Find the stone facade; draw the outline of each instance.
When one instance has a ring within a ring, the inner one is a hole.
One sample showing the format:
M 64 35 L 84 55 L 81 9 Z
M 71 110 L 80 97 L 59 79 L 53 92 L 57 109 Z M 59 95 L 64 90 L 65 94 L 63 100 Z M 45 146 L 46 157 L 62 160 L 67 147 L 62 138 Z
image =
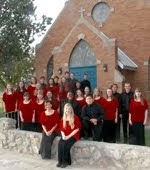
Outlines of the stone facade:
M 141 169 L 143 170 L 150 169 L 150 148 L 148 147 L 144 147 L 128 145 L 120 144 L 110 144 L 101 142 L 85 141 L 80 141 L 76 142 L 71 151 L 72 161 L 73 164 L 78 166 L 81 167 L 87 166 L 96 167 L 100 169 L 112 169 L 117 170 L 115 169 L 123 170 L 127 169 L 132 170 L 137 170 Z M 41 138 L 41 134 L 39 133 L 30 132 L 18 130 L 15 129 L 15 121 L 12 119 L 5 118 L 1 118 L 0 121 L 0 148 L 3 148 L 20 152 L 20 153 L 24 153 L 28 154 L 37 155 L 39 150 Z M 57 152 L 58 142 L 60 138 L 61 137 L 56 137 L 53 144 L 52 149 L 52 157 L 53 159 L 57 159 Z
M 118 83 L 121 87 L 123 81 L 130 81 L 134 89 L 137 86 L 143 89 L 147 97 L 150 99 L 150 87 L 148 82 L 149 78 L 148 77 L 150 73 L 149 55 L 150 33 L 149 35 L 150 21 L 150 6 L 147 0 L 114 0 L 116 1 L 108 0 L 102 1 L 104 4 L 99 7 L 95 6 L 101 1 L 97 0 L 68 0 L 65 4 L 64 8 L 51 27 L 40 44 L 36 47 L 36 75 L 38 78 L 43 74 L 47 78 L 47 69 L 49 61 L 53 56 L 53 74 L 58 76 L 58 69 L 61 67 L 64 72 L 69 69 L 70 56 L 74 48 L 79 41 L 80 40 L 85 40 L 92 48 L 96 57 L 97 77 L 97 84 L 102 90 L 106 90 L 109 85 L 114 82 Z M 117 48 L 119 48 L 125 52 L 138 66 L 137 71 L 119 70 L 117 64 Z M 104 73 L 103 67 L 107 63 L 108 71 Z M 103 36 L 107 34 L 108 40 Z M 98 12 L 97 8 L 103 12 Z

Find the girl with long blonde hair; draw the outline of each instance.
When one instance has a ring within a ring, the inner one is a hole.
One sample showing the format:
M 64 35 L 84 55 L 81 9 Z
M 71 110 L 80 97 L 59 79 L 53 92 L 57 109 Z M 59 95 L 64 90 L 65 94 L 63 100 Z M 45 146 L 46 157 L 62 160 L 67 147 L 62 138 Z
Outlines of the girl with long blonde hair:
M 78 140 L 79 140 L 80 136 L 80 132 L 81 124 L 79 119 L 78 116 L 75 115 L 72 107 L 70 103 L 66 103 L 64 107 L 64 111 L 63 116 L 60 122 L 60 126 L 61 136 L 62 136 L 59 142 L 58 147 L 58 164 L 55 166 L 59 167 L 64 168 L 68 165 L 71 165 L 71 161 L 70 150 L 74 143 Z

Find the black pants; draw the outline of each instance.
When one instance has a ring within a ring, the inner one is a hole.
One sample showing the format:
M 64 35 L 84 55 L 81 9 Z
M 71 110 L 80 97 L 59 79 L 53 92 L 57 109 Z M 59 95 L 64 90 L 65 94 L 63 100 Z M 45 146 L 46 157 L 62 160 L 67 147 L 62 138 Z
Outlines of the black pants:
M 133 131 L 132 136 L 130 142 L 130 144 L 140 145 L 145 146 L 145 132 L 143 122 L 139 122 L 137 123 L 133 123 L 132 128 L 132 133 Z
M 116 141 L 116 125 L 114 121 L 115 120 L 104 120 L 103 129 L 103 138 L 104 142 L 115 143 Z
M 121 123 L 121 119 L 118 113 L 118 122 L 116 124 L 116 140 L 119 141 L 120 141 L 120 129 Z
M 123 128 L 123 133 L 124 139 L 124 143 L 127 143 L 128 137 L 130 137 L 132 134 L 132 129 L 131 124 L 130 126 L 128 122 L 129 114 L 130 113 L 126 113 L 122 115 L 124 116 L 122 118 Z M 128 125 L 129 127 L 129 133 L 128 130 Z
M 93 141 L 101 141 L 102 139 L 101 140 L 102 134 L 101 136 L 102 130 L 102 122 L 98 122 L 97 125 L 92 124 L 90 121 L 86 120 L 82 120 L 83 130 L 85 139 L 86 138 L 90 137 L 89 136 L 89 132 L 93 131 L 92 132 Z
M 33 123 L 29 123 L 21 122 L 21 130 L 32 131 L 34 131 L 34 124 Z
M 54 132 L 49 136 L 47 136 L 43 131 L 42 136 L 42 138 L 40 147 L 39 154 L 41 154 L 42 159 L 51 159 L 51 148 L 54 140 L 56 136 L 56 133 Z
M 64 140 L 61 138 L 58 145 L 58 163 L 61 164 L 66 164 L 71 165 L 71 159 L 70 150 L 73 145 L 76 141 L 75 138 L 72 137 L 67 140 Z
M 35 132 L 43 133 L 42 132 L 42 125 L 39 123 L 34 123 Z
M 15 120 L 16 120 L 16 130 L 18 127 L 18 112 L 17 111 L 15 112 L 6 112 L 6 118 L 11 118 Z

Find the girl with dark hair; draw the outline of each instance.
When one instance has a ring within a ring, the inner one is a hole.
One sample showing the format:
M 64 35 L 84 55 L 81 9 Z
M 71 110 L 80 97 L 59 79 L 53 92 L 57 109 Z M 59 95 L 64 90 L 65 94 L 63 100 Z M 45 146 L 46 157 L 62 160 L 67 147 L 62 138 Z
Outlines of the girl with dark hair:
M 45 99 L 48 100 L 50 100 L 52 104 L 52 109 L 60 111 L 59 110 L 60 103 L 58 99 L 54 98 L 53 94 L 49 89 L 46 94 L 46 95 Z
M 54 97 L 55 97 L 55 88 L 54 79 L 52 78 L 50 78 L 48 84 L 47 91 L 45 92 L 50 91 L 51 91 Z
M 58 145 L 58 164 L 55 166 L 59 167 L 64 168 L 69 165 L 71 165 L 71 161 L 70 150 L 74 143 L 78 140 L 79 140 L 80 136 L 80 132 L 81 124 L 79 119 L 78 116 L 75 115 L 72 107 L 70 103 L 66 103 L 64 107 L 64 113 L 62 118 L 60 122 L 60 129 L 62 137 L 61 138 Z
M 45 103 L 45 109 L 46 109 L 41 115 L 40 122 L 42 126 L 43 131 L 42 136 L 42 138 L 39 152 L 41 155 L 42 159 L 51 159 L 51 148 L 53 141 L 58 133 L 59 123 L 60 119 L 59 118 L 59 113 L 55 110 L 52 109 L 52 102 L 49 100 L 48 99 Z
M 76 95 L 75 100 L 78 104 L 79 102 L 80 108 L 81 109 L 80 112 L 81 113 L 83 107 L 86 103 L 83 93 L 79 88 L 76 92 Z
M 23 96 L 26 91 L 27 91 L 25 87 L 25 84 L 23 80 L 21 80 L 18 84 L 17 88 L 15 92 L 16 94 L 17 104 L 17 108 L 18 110 L 19 106 L 20 101 L 23 101 Z
M 73 92 L 75 95 L 77 90 L 81 90 L 83 94 L 83 88 L 82 90 L 81 83 L 78 81 L 77 80 L 73 89 Z
M 18 85 L 15 91 L 16 95 L 16 99 L 17 109 L 17 121 L 19 129 L 21 126 L 21 122 L 19 114 L 19 110 L 18 112 L 19 108 L 19 105 L 22 100 L 23 102 L 23 96 L 26 91 L 27 91 L 25 87 L 25 84 L 23 80 L 21 80 L 18 84 Z
M 29 92 L 31 100 L 32 99 L 34 99 L 34 92 L 36 88 L 37 80 L 38 79 L 34 76 L 32 76 L 31 81 L 28 87 L 27 88 L 28 93 Z
M 136 88 L 134 94 L 134 99 L 132 99 L 130 103 L 129 116 L 129 122 L 132 127 L 132 131 L 133 139 L 131 140 L 131 144 L 140 145 L 145 145 L 145 132 L 144 128 L 147 123 L 148 115 L 148 104 L 146 99 L 144 99 L 141 90 L 138 88 Z
M 34 104 L 32 100 L 30 100 L 30 96 L 28 92 L 25 92 L 23 96 L 23 101 L 20 102 L 19 107 L 20 114 L 21 124 L 21 130 L 34 131 L 34 127 L 33 123 L 35 122 L 35 113 Z
M 33 96 L 32 100 L 36 101 L 37 99 L 37 94 L 40 92 L 44 93 L 43 94 L 43 96 L 45 96 L 45 92 L 40 83 L 38 82 L 37 81 L 35 88 L 34 93 L 33 91 Z
M 84 88 L 84 97 L 86 98 L 87 95 L 91 94 L 90 88 L 87 86 Z

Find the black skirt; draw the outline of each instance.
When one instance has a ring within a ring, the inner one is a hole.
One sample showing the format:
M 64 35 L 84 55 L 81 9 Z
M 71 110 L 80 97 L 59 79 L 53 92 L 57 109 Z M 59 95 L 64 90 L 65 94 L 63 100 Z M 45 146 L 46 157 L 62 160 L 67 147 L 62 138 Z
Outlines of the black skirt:
M 54 132 L 49 136 L 47 136 L 43 131 L 42 136 L 42 138 L 40 147 L 39 154 L 41 154 L 42 159 L 51 159 L 51 148 L 54 140 L 56 136 L 56 133 Z

